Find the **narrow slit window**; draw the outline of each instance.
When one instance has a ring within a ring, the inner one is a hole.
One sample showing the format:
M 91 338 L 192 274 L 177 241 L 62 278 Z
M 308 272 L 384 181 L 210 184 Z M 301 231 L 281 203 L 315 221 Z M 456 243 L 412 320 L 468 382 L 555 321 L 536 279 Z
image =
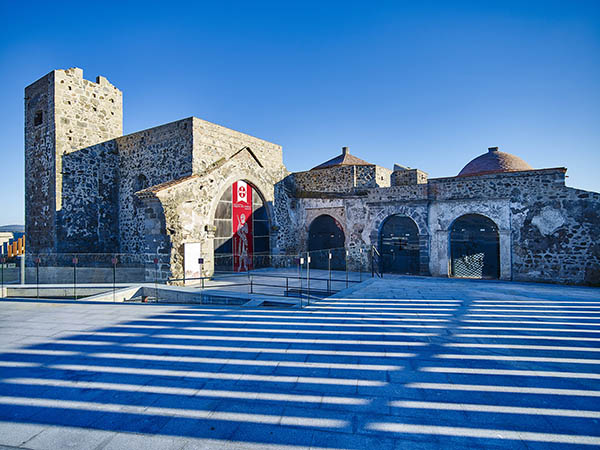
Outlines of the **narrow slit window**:
M 42 111 L 38 111 L 35 113 L 34 120 L 34 126 L 37 126 L 42 124 L 43 120 L 43 113 Z

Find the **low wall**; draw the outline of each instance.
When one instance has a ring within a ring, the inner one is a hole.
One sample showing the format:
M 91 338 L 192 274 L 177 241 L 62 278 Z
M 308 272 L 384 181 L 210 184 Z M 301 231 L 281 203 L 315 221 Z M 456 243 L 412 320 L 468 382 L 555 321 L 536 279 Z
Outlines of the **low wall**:
M 19 266 L 14 268 L 5 268 L 3 271 L 3 279 L 5 284 L 9 284 L 18 283 L 20 282 L 20 270 Z

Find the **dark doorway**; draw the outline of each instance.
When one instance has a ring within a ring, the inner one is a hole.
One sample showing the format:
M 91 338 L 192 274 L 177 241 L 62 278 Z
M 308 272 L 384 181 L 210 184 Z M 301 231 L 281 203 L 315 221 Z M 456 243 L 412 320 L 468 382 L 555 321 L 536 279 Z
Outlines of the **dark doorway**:
M 332 217 L 328 215 L 322 215 L 313 220 L 309 228 L 309 233 L 308 248 L 311 253 L 311 267 L 319 269 L 328 269 L 329 265 L 329 254 L 328 250 L 332 249 L 331 266 L 332 270 L 345 270 L 345 236 L 341 225 Z
M 404 274 L 419 274 L 419 236 L 418 229 L 414 221 L 408 217 L 396 215 L 392 215 L 386 219 L 381 229 L 380 236 L 379 249 L 381 256 L 381 269 L 383 272 Z
M 497 225 L 489 218 L 476 214 L 463 215 L 456 220 L 451 228 L 450 236 L 451 270 L 451 275 L 455 277 L 472 278 L 485 278 L 498 279 L 500 272 L 499 235 Z

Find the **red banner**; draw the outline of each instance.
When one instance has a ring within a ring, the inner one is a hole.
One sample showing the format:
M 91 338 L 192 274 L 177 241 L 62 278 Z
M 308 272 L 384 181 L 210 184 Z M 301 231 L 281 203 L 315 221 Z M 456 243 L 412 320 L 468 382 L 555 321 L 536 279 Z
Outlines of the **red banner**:
M 233 267 L 234 271 L 239 272 L 250 270 L 252 269 L 253 239 L 252 220 L 251 221 L 252 207 L 252 187 L 243 181 L 238 181 L 233 184 L 232 190 L 233 210 Z

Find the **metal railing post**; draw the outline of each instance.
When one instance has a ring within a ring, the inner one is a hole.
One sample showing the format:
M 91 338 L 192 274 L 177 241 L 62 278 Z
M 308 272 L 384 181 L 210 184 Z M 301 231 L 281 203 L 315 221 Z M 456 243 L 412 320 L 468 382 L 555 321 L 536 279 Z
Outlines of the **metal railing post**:
M 116 266 L 118 261 L 116 257 L 114 257 L 112 258 L 113 278 L 113 302 L 116 302 Z
M 310 256 L 310 252 L 307 252 L 307 305 L 310 306 L 310 264 L 311 260 Z
M 374 277 L 376 273 L 379 278 L 383 278 L 382 265 L 382 261 L 380 253 L 374 245 L 372 245 L 370 250 L 371 254 L 371 263 L 372 277 Z M 375 266 L 375 259 L 377 259 L 377 269 Z
M 359 272 L 359 282 L 362 282 L 362 258 L 363 250 L 361 247 L 360 251 L 360 255 Z
M 154 258 L 155 268 L 155 301 L 158 302 L 158 276 L 159 264 L 159 260 L 158 258 Z
M 40 261 L 41 261 L 39 257 L 37 257 L 35 258 L 36 270 L 36 298 L 39 299 L 39 269 Z
M 345 268 L 346 282 L 346 286 L 344 287 L 348 288 L 349 283 L 348 260 L 348 254 L 349 254 L 348 250 L 345 250 Z
M 76 302 L 77 298 L 77 289 L 76 291 L 77 285 L 77 268 L 78 258 L 74 256 L 72 261 L 73 263 L 73 273 L 74 293 L 74 299 Z
M 301 269 L 302 259 L 299 252 L 298 257 L 298 275 L 299 287 L 300 305 L 301 309 L 303 307 L 302 294 L 302 284 Z
M 329 284 L 331 284 L 331 266 L 332 254 L 330 249 L 328 252 L 328 270 L 329 280 Z
M 17 257 L 19 261 L 19 284 L 25 284 L 26 282 L 26 269 L 25 262 L 26 264 L 25 254 L 23 253 Z
M 2 257 L 0 258 L 1 270 L 1 282 L 0 293 L 0 297 L 4 298 L 4 271 L 5 261 L 6 261 L 4 257 Z

